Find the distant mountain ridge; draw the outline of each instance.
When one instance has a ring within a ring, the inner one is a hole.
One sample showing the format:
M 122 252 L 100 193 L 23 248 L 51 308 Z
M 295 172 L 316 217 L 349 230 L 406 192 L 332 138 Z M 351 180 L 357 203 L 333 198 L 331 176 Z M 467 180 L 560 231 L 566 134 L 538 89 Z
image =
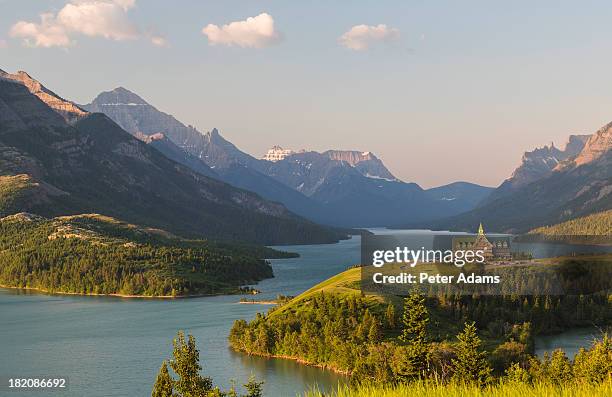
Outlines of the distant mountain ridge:
M 106 114 L 130 133 L 150 135 L 161 132 L 179 147 L 201 160 L 217 174 L 220 179 L 235 186 L 256 192 L 267 199 L 283 203 L 286 207 L 300 215 L 319 223 L 348 227 L 382 226 L 395 224 L 403 219 L 434 219 L 459 213 L 472 208 L 470 203 L 476 200 L 458 201 L 440 200 L 428 194 L 416 184 L 402 182 L 395 177 L 373 153 L 347 150 L 330 150 L 322 153 L 301 151 L 283 154 L 280 147 L 271 155 L 275 162 L 258 159 L 242 151 L 222 136 L 216 128 L 203 134 L 191 126 L 186 126 L 168 114 L 161 112 L 134 93 L 120 87 L 112 91 L 101 93 L 89 104 L 82 107 L 90 111 L 100 111 Z
M 316 225 L 293 214 L 280 204 L 267 201 L 256 195 L 203 175 L 167 158 L 163 154 L 128 134 L 104 114 L 87 114 L 69 125 L 62 110 L 51 108 L 21 82 L 3 77 L 0 81 L 0 216 L 27 211 L 49 217 L 53 216 L 96 212 L 146 226 L 165 229 L 178 235 L 273 244 L 332 242 L 344 237 L 343 233 Z
M 406 183 L 395 178 L 373 154 L 354 151 L 327 151 L 322 153 L 311 151 L 292 154 L 277 162 L 265 162 L 257 164 L 262 172 L 324 205 L 336 223 L 349 226 L 390 226 L 407 219 L 424 220 L 437 218 L 459 213 L 473 207 L 466 207 L 465 203 L 440 200 L 426 193 L 421 187 L 414 183 Z
M 134 136 L 150 136 L 161 133 L 185 153 L 182 157 L 187 157 L 192 168 L 197 169 L 205 167 L 213 172 L 215 177 L 234 186 L 254 192 L 266 199 L 282 203 L 290 210 L 309 219 L 325 223 L 326 218 L 324 210 L 315 202 L 258 171 L 257 163 L 260 161 L 241 151 L 220 135 L 217 129 L 203 134 L 192 126 L 186 126 L 172 116 L 160 111 L 137 95 L 122 87 L 110 91 L 101 93 L 89 104 L 81 106 L 90 111 L 101 112 L 105 114 Z M 174 152 L 173 157 L 177 162 L 180 156 L 173 147 L 159 148 L 164 153 Z M 197 160 L 201 165 L 195 164 Z
M 528 184 L 551 175 L 554 170 L 559 169 L 568 161 L 578 155 L 584 147 L 590 135 L 570 135 L 568 141 L 563 150 L 558 149 L 553 143 L 524 153 L 520 164 L 514 171 L 511 176 L 507 179 L 494 191 L 489 196 L 484 203 L 493 201 L 498 198 L 507 195 Z
M 38 97 L 42 101 L 62 116 L 68 123 L 73 123 L 87 115 L 87 112 L 74 103 L 64 99 L 46 88 L 36 80 L 32 78 L 29 74 L 23 71 L 19 71 L 13 75 L 0 69 L 0 78 L 4 78 L 22 83 L 30 92 Z
M 322 153 L 324 156 L 328 156 L 331 160 L 343 161 L 356 168 L 364 176 L 372 178 L 385 179 L 391 181 L 399 181 L 385 166 L 382 161 L 370 152 L 363 152 L 348 150 L 329 150 Z
M 435 222 L 430 226 L 442 229 L 472 230 L 482 221 L 490 229 L 501 232 L 523 232 L 542 226 L 560 223 L 595 213 L 612 209 L 612 122 L 591 135 L 571 136 L 565 151 L 560 151 L 552 146 L 526 153 L 520 167 L 499 187 L 475 209 L 459 215 Z M 530 167 L 535 162 L 538 167 Z M 547 165 L 541 168 L 540 163 Z M 547 163 L 544 159 L 551 159 Z
M 432 197 L 438 200 L 455 201 L 464 205 L 465 211 L 469 210 L 475 207 L 489 196 L 495 189 L 467 182 L 460 181 L 438 187 L 427 189 L 426 192 Z

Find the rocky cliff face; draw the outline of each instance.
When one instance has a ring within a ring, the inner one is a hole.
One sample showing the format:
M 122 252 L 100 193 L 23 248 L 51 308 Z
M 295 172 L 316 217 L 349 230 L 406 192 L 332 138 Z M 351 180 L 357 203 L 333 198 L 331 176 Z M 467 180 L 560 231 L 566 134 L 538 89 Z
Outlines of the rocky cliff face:
M 455 217 L 435 223 L 433 227 L 463 230 L 471 230 L 482 221 L 495 231 L 523 232 L 539 226 L 554 224 L 612 208 L 612 149 L 611 138 L 612 122 L 591 135 L 572 136 L 563 151 L 550 146 L 526 153 L 522 164 L 515 172 L 512 177 L 507 180 L 475 209 Z
M 153 147 L 170 159 L 191 169 L 201 174 L 218 179 L 220 179 L 218 174 L 216 173 L 202 161 L 198 158 L 187 152 L 175 144 L 162 133 L 157 133 L 149 135 L 138 132 L 133 135 L 138 139 Z
M 11 74 L 0 70 L 0 77 L 18 82 L 22 84 L 27 88 L 29 92 L 35 95 L 48 106 L 62 116 L 68 123 L 73 123 L 87 115 L 87 112 L 72 102 L 64 99 L 46 88 L 38 81 L 34 79 L 24 71 L 19 71 L 15 74 Z
M 101 93 L 89 105 L 83 105 L 84 108 L 92 112 L 104 113 L 124 129 L 134 135 L 139 134 L 149 135 L 161 132 L 176 145 L 192 155 L 202 160 L 210 167 L 218 169 L 228 167 L 235 162 L 244 163 L 250 163 L 257 160 L 236 148 L 233 144 L 224 139 L 216 129 L 206 133 L 202 133 L 193 127 L 185 125 L 170 115 L 159 110 L 134 93 L 122 87 L 110 91 Z
M 593 161 L 601 157 L 605 153 L 612 149 L 612 122 L 603 127 L 590 137 L 580 152 L 573 161 L 575 166 L 579 166 Z
M 514 171 L 511 176 L 502 183 L 483 203 L 487 203 L 512 192 L 537 180 L 550 176 L 554 170 L 561 169 L 583 149 L 585 142 L 589 139 L 589 135 L 571 135 L 563 150 L 559 149 L 552 143 L 548 146 L 537 148 L 533 151 L 525 152 L 521 160 L 521 164 Z
M 342 150 L 330 150 L 323 153 L 323 154 L 332 160 L 345 162 L 354 167 L 363 175 L 367 177 L 385 179 L 391 181 L 398 180 L 384 165 L 382 161 L 370 152 L 365 152 Z
M 171 116 L 159 111 L 136 94 L 122 87 L 119 87 L 114 90 L 100 93 L 90 104 L 82 105 L 83 108 L 91 112 L 95 112 L 104 113 L 125 130 L 132 134 L 141 133 L 147 135 L 162 132 L 172 139 L 183 134 L 182 130 L 188 129 Z

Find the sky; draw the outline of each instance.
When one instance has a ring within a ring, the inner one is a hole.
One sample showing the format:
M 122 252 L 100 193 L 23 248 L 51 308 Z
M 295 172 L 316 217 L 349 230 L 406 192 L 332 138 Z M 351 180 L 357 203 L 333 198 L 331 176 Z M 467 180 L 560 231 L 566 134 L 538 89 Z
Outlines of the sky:
M 484 1 L 288 1 L 224 0 L 220 1 L 104 0 L 0 0 L 0 68 L 9 72 L 24 70 L 61 96 L 79 103 L 89 103 L 98 93 L 122 86 L 134 91 L 157 108 L 204 132 L 218 127 L 222 135 L 246 152 L 260 158 L 272 145 L 308 150 L 349 149 L 374 152 L 398 178 L 427 188 L 461 180 L 497 187 L 520 162 L 523 152 L 552 142 L 562 148 L 569 134 L 592 133 L 612 119 L 612 1 L 528 1 L 498 2 Z

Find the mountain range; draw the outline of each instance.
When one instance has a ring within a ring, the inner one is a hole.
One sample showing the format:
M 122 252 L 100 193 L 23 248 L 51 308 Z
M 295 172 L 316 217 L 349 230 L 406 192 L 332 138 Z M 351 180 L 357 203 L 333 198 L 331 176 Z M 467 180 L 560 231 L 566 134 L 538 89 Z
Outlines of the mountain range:
M 97 212 L 146 226 L 166 229 L 176 234 L 271 244 L 329 242 L 346 237 L 346 230 L 333 227 L 415 226 L 439 229 L 472 230 L 482 221 L 489 230 L 518 232 L 575 218 L 611 208 L 611 173 L 612 122 L 591 135 L 571 135 L 563 149 L 548 145 L 526 153 L 511 176 L 494 189 L 466 182 L 457 182 L 429 189 L 398 179 L 373 152 L 356 150 L 294 151 L 274 146 L 263 159 L 255 158 L 224 138 L 216 128 L 204 133 L 157 109 L 136 94 L 124 88 L 101 93 L 88 105 L 80 105 L 60 97 L 24 72 L 12 74 L 0 71 L 0 215 L 27 211 L 46 216 Z
M 525 232 L 536 227 L 556 224 L 612 208 L 612 122 L 590 135 L 571 135 L 564 150 L 560 150 L 551 145 L 524 154 L 521 164 L 508 179 L 472 210 L 456 216 L 430 223 L 426 226 L 437 229 L 474 230 L 481 221 L 491 230 L 511 232 Z
M 560 169 L 564 163 L 578 155 L 584 147 L 590 135 L 570 135 L 568 141 L 563 150 L 558 149 L 553 143 L 524 153 L 520 164 L 514 171 L 511 176 L 507 179 L 496 189 L 487 198 L 485 202 L 491 202 L 498 198 L 507 195 L 532 182 L 539 180 L 548 176 L 556 169 Z
M 151 136 L 149 145 L 129 134 L 103 113 L 91 113 L 77 105 L 58 96 L 23 72 L 12 74 L 0 71 L 0 216 L 26 211 L 48 217 L 84 213 L 100 213 L 144 226 L 164 229 L 181 236 L 244 241 L 265 244 L 323 243 L 336 241 L 347 236 L 344 232 L 317 225 L 290 212 L 281 204 L 268 201 L 254 193 L 237 188 L 206 175 L 210 168 L 202 168 L 196 172 L 187 164 L 192 160 L 174 161 L 155 148 L 154 143 L 165 141 Z
M 410 219 L 423 221 L 454 215 L 473 208 L 491 190 L 487 187 L 456 189 L 457 184 L 430 192 L 413 183 L 405 183 L 396 178 L 373 153 L 350 150 L 329 150 L 322 153 L 311 151 L 292 152 L 277 161 L 268 161 L 256 158 L 244 152 L 223 137 L 216 128 L 204 133 L 182 123 L 169 114 L 160 111 L 136 94 L 121 87 L 100 94 L 90 103 L 80 107 L 92 112 L 102 112 L 119 124 L 122 128 L 136 136 L 162 134 L 187 153 L 198 158 L 217 174 L 220 179 L 237 187 L 253 191 L 265 198 L 282 203 L 290 210 L 315 222 L 338 226 L 353 227 L 386 226 Z M 454 189 L 453 197 L 441 197 L 436 192 Z

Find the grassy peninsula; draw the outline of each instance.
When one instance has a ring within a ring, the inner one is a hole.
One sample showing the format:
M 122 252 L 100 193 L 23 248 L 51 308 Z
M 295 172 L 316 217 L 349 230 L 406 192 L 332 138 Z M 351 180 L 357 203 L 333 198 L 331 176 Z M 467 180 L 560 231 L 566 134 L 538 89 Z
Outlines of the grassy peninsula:
M 49 219 L 26 213 L 22 213 L 0 219 L 0 285 L 4 287 L 34 289 L 47 292 L 60 293 L 163 297 L 174 297 L 241 292 L 240 286 L 274 276 L 271 267 L 263 258 L 284 257 L 293 255 L 258 246 L 218 243 L 202 240 L 186 240 L 161 230 L 143 228 L 108 217 L 96 214 L 88 214 L 58 217 Z
M 492 296 L 439 294 L 427 297 L 413 290 L 406 296 L 385 296 L 374 294 L 363 294 L 360 290 L 360 268 L 352 268 L 325 281 L 289 301 L 250 321 L 237 320 L 228 337 L 233 350 L 262 356 L 292 359 L 302 363 L 326 368 L 349 375 L 361 388 L 348 387 L 339 389 L 336 396 L 402 396 L 412 389 L 412 382 L 422 382 L 415 390 L 416 395 L 484 395 L 515 396 L 511 382 L 533 391 L 525 395 L 535 395 L 538 387 L 548 390 L 567 387 L 568 392 L 584 393 L 610 390 L 610 385 L 601 385 L 609 380 L 612 372 L 612 342 L 604 335 L 591 349 L 582 351 L 573 361 L 560 350 L 541 360 L 534 356 L 534 335 L 552 333 L 573 327 L 599 325 L 603 330 L 612 323 L 612 296 L 607 292 L 578 296 L 526 296 L 510 295 Z M 314 391 L 310 396 L 320 396 Z

